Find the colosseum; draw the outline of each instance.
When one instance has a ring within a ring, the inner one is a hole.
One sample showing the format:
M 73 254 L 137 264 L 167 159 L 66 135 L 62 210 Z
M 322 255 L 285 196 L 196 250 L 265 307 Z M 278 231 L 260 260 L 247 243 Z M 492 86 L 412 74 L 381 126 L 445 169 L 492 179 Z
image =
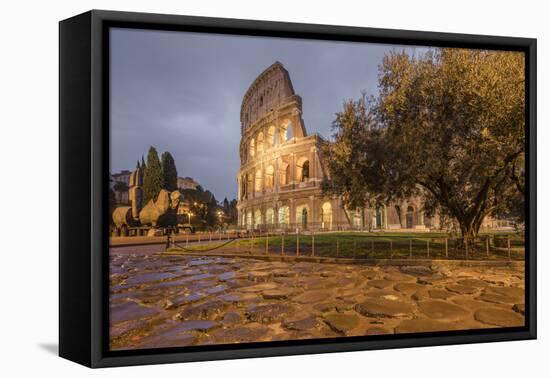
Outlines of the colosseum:
M 426 217 L 421 210 L 421 200 L 414 198 L 373 209 L 346 209 L 339 197 L 324 197 L 320 186 L 326 171 L 319 152 L 322 144 L 328 142 L 317 134 L 308 135 L 302 116 L 302 98 L 295 93 L 289 74 L 280 62 L 275 62 L 260 74 L 252 83 L 244 95 L 240 115 L 241 127 L 240 158 L 241 164 L 237 175 L 238 187 L 238 221 L 241 228 L 261 230 L 339 230 L 358 229 L 369 230 L 380 229 L 425 231 L 444 228 L 439 216 Z

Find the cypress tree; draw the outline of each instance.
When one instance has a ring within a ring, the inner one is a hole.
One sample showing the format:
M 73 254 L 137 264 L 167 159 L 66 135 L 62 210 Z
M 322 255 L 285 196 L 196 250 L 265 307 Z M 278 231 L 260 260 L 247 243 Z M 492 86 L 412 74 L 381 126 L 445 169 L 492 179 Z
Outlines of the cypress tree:
M 143 156 L 142 154 L 141 163 L 141 168 L 144 169 L 145 169 L 146 166 L 145 161 Z
M 151 200 L 156 200 L 159 193 L 163 186 L 163 176 L 161 163 L 159 159 L 157 151 L 154 147 L 150 147 L 148 154 L 147 163 L 145 166 L 143 182 L 144 203 L 147 203 Z
M 163 174 L 163 188 L 169 191 L 173 191 L 177 190 L 177 175 L 178 175 L 176 167 L 175 162 L 170 152 L 164 152 L 161 157 Z

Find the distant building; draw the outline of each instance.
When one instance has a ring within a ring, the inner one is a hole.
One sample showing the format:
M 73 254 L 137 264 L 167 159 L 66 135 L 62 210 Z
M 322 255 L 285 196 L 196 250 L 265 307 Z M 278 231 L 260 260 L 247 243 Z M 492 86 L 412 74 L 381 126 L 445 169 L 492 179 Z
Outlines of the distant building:
M 132 172 L 128 170 L 123 170 L 111 175 L 111 189 L 113 189 L 115 196 L 116 203 L 121 204 L 127 204 L 129 201 L 129 196 L 128 189 L 130 186 L 130 177 Z M 116 186 L 116 182 L 125 184 L 126 190 L 116 190 L 117 184 Z
M 185 189 L 196 189 L 200 184 L 192 178 L 190 177 L 178 177 L 177 180 L 177 185 L 178 189 L 184 190 Z

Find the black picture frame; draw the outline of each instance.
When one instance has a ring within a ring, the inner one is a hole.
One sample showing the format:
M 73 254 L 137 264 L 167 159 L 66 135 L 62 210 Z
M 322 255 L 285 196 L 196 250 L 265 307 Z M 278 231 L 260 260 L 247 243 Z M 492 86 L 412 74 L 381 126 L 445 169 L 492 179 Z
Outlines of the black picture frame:
M 536 303 L 536 39 L 396 30 L 198 17 L 93 10 L 62 21 L 59 25 L 59 114 L 60 140 L 59 309 L 59 356 L 90 367 L 101 367 L 288 355 L 504 341 L 535 339 L 537 326 Z M 108 347 L 108 216 L 107 205 L 109 161 L 109 80 L 108 29 L 113 26 L 146 29 L 191 31 L 195 32 L 381 43 L 516 50 L 526 53 L 526 175 L 528 186 L 526 202 L 526 326 L 517 328 L 444 332 L 292 341 L 111 352 Z

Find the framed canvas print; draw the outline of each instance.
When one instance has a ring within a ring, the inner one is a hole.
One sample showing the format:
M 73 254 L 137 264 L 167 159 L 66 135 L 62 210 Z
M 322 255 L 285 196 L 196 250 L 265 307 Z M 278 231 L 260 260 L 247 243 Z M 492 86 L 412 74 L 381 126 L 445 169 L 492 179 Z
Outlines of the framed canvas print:
M 144 364 L 528 339 L 536 338 L 536 40 L 532 39 L 101 11 L 92 11 L 60 22 L 60 356 L 91 367 Z

